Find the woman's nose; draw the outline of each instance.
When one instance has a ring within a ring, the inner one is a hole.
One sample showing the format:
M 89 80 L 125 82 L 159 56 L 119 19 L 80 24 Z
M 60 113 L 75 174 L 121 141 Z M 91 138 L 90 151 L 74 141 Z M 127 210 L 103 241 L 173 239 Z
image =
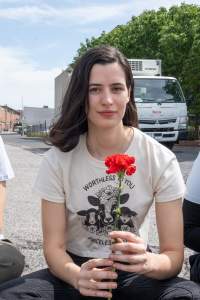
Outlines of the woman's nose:
M 107 104 L 112 104 L 113 102 L 113 97 L 111 91 L 107 90 L 105 90 L 102 95 L 102 103 Z

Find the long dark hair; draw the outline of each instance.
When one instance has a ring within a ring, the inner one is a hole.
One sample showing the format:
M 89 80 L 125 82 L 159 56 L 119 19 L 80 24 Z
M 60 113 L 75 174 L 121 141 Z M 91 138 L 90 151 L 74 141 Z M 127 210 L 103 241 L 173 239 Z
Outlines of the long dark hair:
M 71 76 L 70 82 L 63 100 L 60 116 L 59 117 L 52 127 L 49 134 L 49 142 L 64 152 L 67 152 L 71 150 L 78 144 L 80 135 L 88 131 L 88 125 L 87 116 L 85 111 L 88 95 L 89 78 L 92 67 L 96 64 L 107 64 L 117 62 L 123 68 L 126 78 L 126 84 L 128 89 L 130 89 L 130 101 L 128 102 L 123 120 L 123 125 L 138 127 L 138 118 L 133 94 L 134 84 L 133 78 L 130 66 L 127 60 L 120 51 L 113 47 L 104 45 L 106 46 L 95 47 L 89 50 L 77 61 Z

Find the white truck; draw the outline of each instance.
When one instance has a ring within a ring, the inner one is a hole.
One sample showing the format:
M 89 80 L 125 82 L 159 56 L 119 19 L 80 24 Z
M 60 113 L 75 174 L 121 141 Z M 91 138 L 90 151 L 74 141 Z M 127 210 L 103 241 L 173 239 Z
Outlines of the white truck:
M 139 128 L 143 131 L 170 148 L 181 139 L 185 138 L 187 133 L 187 108 L 185 99 L 179 83 L 176 78 L 172 77 L 161 76 L 161 60 L 139 59 L 129 59 L 129 60 L 134 78 L 134 93 L 139 119 Z M 56 113 L 59 113 L 60 107 L 70 79 L 70 74 L 65 70 L 55 78 L 55 109 Z
M 135 86 L 134 91 L 135 100 L 138 112 L 139 124 L 140 129 L 170 148 L 181 139 L 185 139 L 187 132 L 187 108 L 184 95 L 180 85 L 177 79 L 173 77 L 161 76 L 161 60 L 147 59 L 129 59 L 129 60 L 134 78 L 134 82 Z
M 139 128 L 143 131 L 170 148 L 180 140 L 185 138 L 187 134 L 187 108 L 184 95 L 180 85 L 176 78 L 163 76 L 161 74 L 161 60 L 139 59 L 129 59 L 129 60 L 134 78 L 134 93 L 139 119 Z

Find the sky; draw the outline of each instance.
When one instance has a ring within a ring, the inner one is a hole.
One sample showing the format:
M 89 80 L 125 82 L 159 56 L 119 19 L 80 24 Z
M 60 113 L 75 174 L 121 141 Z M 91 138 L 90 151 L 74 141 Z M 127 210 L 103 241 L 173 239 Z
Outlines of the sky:
M 7 105 L 15 109 L 21 109 L 25 106 L 40 107 L 46 105 L 50 107 L 54 107 L 54 80 L 72 61 L 81 43 L 85 42 L 86 38 L 97 37 L 104 31 L 108 32 L 118 25 L 125 24 L 130 20 L 132 16 L 137 16 L 145 10 L 153 9 L 158 10 L 161 6 L 166 8 L 183 3 L 200 5 L 200 0 L 180 0 L 150 0 L 146 1 L 136 0 L 49 0 L 0 0 L 0 105 Z

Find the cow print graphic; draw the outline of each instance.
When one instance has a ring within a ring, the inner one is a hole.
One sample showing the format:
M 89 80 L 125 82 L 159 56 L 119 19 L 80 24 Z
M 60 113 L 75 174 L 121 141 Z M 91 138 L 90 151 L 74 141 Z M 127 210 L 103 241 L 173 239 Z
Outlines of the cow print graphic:
M 80 217 L 82 223 L 84 227 L 88 232 L 93 233 L 100 236 L 102 235 L 106 235 L 114 229 L 114 225 L 115 211 L 117 204 L 118 189 L 109 184 L 108 186 L 102 188 L 96 193 L 96 197 L 92 196 L 88 196 L 88 201 L 93 207 L 87 210 L 82 210 L 77 213 Z M 131 211 L 128 207 L 122 205 L 126 203 L 129 198 L 129 194 L 125 193 L 120 196 L 120 201 L 121 215 L 119 220 L 118 225 L 119 230 L 132 232 L 138 234 L 136 219 L 137 214 L 135 211 Z

